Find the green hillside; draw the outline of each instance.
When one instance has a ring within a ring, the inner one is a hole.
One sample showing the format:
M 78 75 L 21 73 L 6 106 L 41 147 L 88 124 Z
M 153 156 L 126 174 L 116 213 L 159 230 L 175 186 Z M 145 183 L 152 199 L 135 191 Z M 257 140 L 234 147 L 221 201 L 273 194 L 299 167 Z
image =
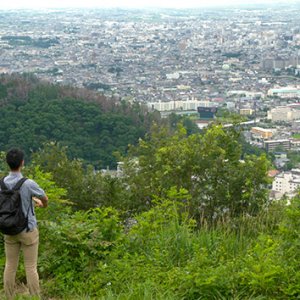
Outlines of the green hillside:
M 98 168 L 109 166 L 115 166 L 115 158 L 112 154 L 116 151 L 124 154 L 129 144 L 135 144 L 139 138 L 144 136 L 151 123 L 153 116 L 143 107 L 137 104 L 131 105 L 107 98 L 89 90 L 69 87 L 63 87 L 39 81 L 31 75 L 16 75 L 8 76 L 3 74 L 0 78 L 0 112 L 1 116 L 0 129 L 0 150 L 6 150 L 11 147 L 18 146 L 25 150 L 27 155 L 41 147 L 43 143 L 51 141 L 59 142 L 64 146 L 68 146 L 68 155 L 72 158 L 80 158 Z

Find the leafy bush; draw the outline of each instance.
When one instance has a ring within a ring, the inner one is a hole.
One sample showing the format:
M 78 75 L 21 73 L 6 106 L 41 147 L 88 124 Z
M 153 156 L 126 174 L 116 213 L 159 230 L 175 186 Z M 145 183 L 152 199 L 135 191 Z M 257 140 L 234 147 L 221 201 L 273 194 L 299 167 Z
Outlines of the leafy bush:
M 122 236 L 122 229 L 117 212 L 113 208 L 97 209 L 97 208 L 85 212 L 81 211 L 72 214 L 67 212 L 62 213 L 58 221 L 45 222 L 40 225 L 41 239 L 40 271 L 43 279 L 55 278 L 55 281 L 49 281 L 56 294 L 67 293 L 72 290 L 77 290 L 76 286 L 81 287 L 86 286 L 86 281 L 90 273 L 92 273 L 97 269 L 97 265 L 102 261 L 106 259 L 117 242 Z
M 220 126 L 212 126 L 203 135 L 195 134 L 188 136 L 184 127 L 180 126 L 175 134 L 168 135 L 166 128 L 154 127 L 152 132 L 146 140 L 140 140 L 139 145 L 131 148 L 129 155 L 125 160 L 124 171 L 125 175 L 123 179 L 124 183 L 128 188 L 129 195 L 127 204 L 129 209 L 146 210 L 151 206 L 151 199 L 158 197 L 166 197 L 169 189 L 174 185 L 178 189 L 183 188 L 187 190 L 191 197 L 188 208 L 190 215 L 196 219 L 199 225 L 204 222 L 213 225 L 221 219 L 232 218 L 245 214 L 255 216 L 267 203 L 267 186 L 268 180 L 267 176 L 268 162 L 265 156 L 246 156 L 244 161 L 240 161 L 242 153 L 238 140 L 239 134 L 234 130 L 226 130 Z

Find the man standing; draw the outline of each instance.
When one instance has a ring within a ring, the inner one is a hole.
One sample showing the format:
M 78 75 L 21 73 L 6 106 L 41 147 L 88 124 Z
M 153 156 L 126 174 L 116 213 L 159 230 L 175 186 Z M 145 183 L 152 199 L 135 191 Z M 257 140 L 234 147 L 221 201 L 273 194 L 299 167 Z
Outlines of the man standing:
M 26 229 L 15 235 L 4 235 L 6 260 L 3 280 L 5 293 L 8 299 L 13 299 L 15 295 L 15 281 L 19 260 L 19 256 L 21 249 L 23 252 L 25 269 L 27 282 L 30 294 L 39 297 L 40 295 L 39 278 L 37 270 L 38 249 L 39 239 L 39 234 L 37 226 L 37 221 L 34 213 L 34 209 L 32 204 L 33 196 L 37 206 L 46 208 L 48 203 L 48 198 L 44 192 L 35 181 L 28 179 L 21 184 L 20 194 L 22 205 L 22 210 L 25 216 L 28 217 L 28 225 Z M 10 169 L 9 175 L 4 178 L 4 184 L 8 189 L 12 189 L 19 181 L 23 176 L 21 172 L 22 168 L 24 165 L 24 154 L 22 150 L 18 149 L 12 149 L 6 153 L 6 161 Z

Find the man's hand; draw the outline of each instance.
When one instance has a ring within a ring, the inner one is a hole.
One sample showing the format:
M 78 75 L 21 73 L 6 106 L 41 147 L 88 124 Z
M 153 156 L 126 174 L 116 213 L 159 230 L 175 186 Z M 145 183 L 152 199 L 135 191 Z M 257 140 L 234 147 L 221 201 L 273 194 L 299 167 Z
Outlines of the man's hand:
M 36 204 L 37 207 L 44 207 L 44 206 L 43 202 L 39 199 L 35 197 L 32 197 L 32 199 Z

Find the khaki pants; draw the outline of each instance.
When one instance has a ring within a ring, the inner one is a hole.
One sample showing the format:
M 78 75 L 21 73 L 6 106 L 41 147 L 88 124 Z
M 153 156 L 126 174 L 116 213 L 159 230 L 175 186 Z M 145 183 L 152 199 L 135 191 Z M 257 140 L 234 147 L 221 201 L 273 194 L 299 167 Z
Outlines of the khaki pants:
M 39 282 L 39 278 L 37 270 L 38 247 L 39 241 L 39 233 L 37 227 L 32 231 L 27 232 L 25 231 L 13 236 L 5 235 L 4 237 L 5 245 L 6 261 L 4 273 L 4 288 L 7 299 L 13 299 L 15 295 L 15 281 L 17 269 L 18 267 L 20 250 L 24 251 L 23 252 L 27 283 L 29 290 L 30 294 L 39 297 L 40 293 Z

